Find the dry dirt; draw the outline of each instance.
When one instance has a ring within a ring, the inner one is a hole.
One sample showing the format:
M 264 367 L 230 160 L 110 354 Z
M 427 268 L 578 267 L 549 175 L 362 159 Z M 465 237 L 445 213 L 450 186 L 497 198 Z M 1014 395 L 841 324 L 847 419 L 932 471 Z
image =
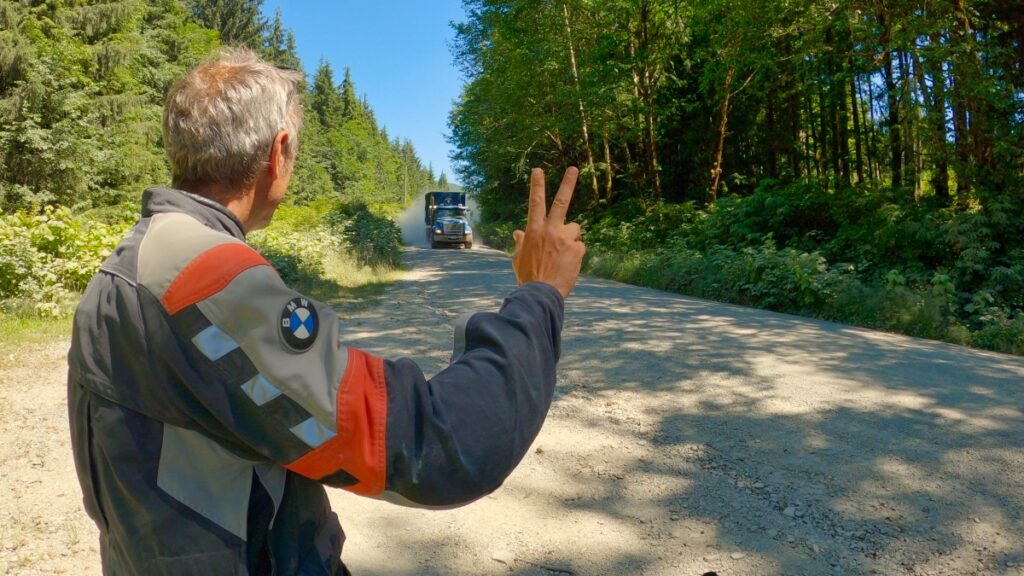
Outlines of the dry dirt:
M 349 537 L 343 557 L 356 575 L 578 574 L 724 575 L 869 574 L 918 575 L 1024 574 L 1024 359 L 710 302 L 585 277 L 568 302 L 557 396 L 541 435 L 518 469 L 496 493 L 461 509 L 440 512 L 406 509 L 333 490 L 331 499 Z M 67 341 L 0 351 L 0 574 L 98 574 L 97 532 L 82 511 L 67 436 L 63 357 Z M 378 307 L 344 318 L 349 343 L 380 355 L 413 357 L 429 375 L 448 363 L 453 320 L 463 311 L 494 310 L 514 284 L 506 255 L 484 249 L 435 251 L 409 248 L 407 278 L 388 289 Z

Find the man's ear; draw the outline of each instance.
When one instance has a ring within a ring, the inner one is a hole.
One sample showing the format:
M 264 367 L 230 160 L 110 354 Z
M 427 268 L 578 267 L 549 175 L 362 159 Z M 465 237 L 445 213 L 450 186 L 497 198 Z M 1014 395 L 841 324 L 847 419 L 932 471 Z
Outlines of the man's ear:
M 285 173 L 287 166 L 287 160 L 285 151 L 288 149 L 291 138 L 287 130 L 281 130 L 275 137 L 270 152 L 268 167 L 270 172 L 270 176 L 275 179 L 279 178 Z

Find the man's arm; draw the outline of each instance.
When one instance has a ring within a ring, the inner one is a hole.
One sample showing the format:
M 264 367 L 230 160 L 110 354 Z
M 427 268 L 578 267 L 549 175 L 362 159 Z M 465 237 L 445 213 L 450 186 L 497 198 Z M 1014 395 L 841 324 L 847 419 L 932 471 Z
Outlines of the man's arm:
M 429 380 L 410 360 L 387 361 L 340 343 L 337 315 L 330 309 L 288 289 L 270 267 L 251 258 L 254 264 L 236 268 L 213 289 L 193 290 L 188 278 L 176 278 L 162 298 L 171 325 L 183 343 L 187 369 L 179 379 L 206 410 L 195 416 L 197 428 L 230 446 L 235 445 L 310 478 L 365 495 L 428 506 L 448 506 L 470 501 L 495 489 L 523 457 L 539 430 L 551 401 L 559 352 L 564 297 L 573 286 L 580 262 L 565 258 L 563 244 L 574 247 L 582 258 L 577 228 L 536 221 L 543 208 L 543 177 L 535 176 L 531 204 L 531 222 L 517 252 L 517 274 L 523 286 L 511 294 L 499 312 L 473 315 L 462 328 L 465 348 L 448 368 Z M 564 183 L 551 214 L 567 203 L 572 185 Z

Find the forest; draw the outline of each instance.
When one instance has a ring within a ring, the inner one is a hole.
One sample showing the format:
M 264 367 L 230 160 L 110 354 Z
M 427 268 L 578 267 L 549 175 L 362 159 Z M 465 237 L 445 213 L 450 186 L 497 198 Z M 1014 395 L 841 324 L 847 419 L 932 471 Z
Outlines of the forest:
M 1013 0 L 872 1 L 863 0 L 464 0 L 465 17 L 453 24 L 452 56 L 466 83 L 448 118 L 458 181 L 477 198 L 485 237 L 493 247 L 509 248 L 512 230 L 524 223 L 528 169 L 540 165 L 555 179 L 568 164 L 582 169 L 572 214 L 584 227 L 589 273 L 682 293 L 1017 354 L 1024 353 L 1024 10 Z M 95 268 L 136 217 L 143 188 L 170 180 L 160 134 L 162 100 L 170 81 L 223 45 L 247 45 L 278 65 L 302 69 L 292 32 L 258 0 L 0 0 L 0 320 L 5 315 L 65 316 Z M 399 263 L 398 233 L 388 217 L 426 189 L 446 189 L 448 176 L 422 164 L 411 142 L 388 135 L 349 72 L 320 61 L 305 86 L 305 121 L 289 202 L 272 228 L 251 238 L 291 280 L 323 274 L 339 252 L 351 260 L 348 270 Z
M 587 271 L 662 289 L 1019 354 L 1024 352 L 1024 9 L 1014 0 L 959 0 L 895 2 L 864 0 L 465 0 L 466 21 L 454 23 L 453 56 L 467 83 L 449 118 L 460 181 L 477 195 L 484 221 L 481 228 L 492 244 L 506 246 L 525 215 L 523 191 L 530 166 L 543 166 L 554 179 L 567 164 L 582 169 L 573 208 L 588 245 Z
M 293 33 L 282 24 L 280 13 L 267 17 L 259 0 L 0 0 L 0 225 L 0 315 L 64 316 L 102 260 L 136 218 L 143 188 L 169 184 L 170 178 L 161 140 L 163 97 L 172 81 L 223 45 L 250 47 L 277 65 L 301 69 Z M 349 70 L 337 75 L 328 62 L 321 61 L 305 87 L 305 118 L 290 196 L 274 227 L 250 238 L 290 281 L 324 272 L 324 261 L 342 252 L 352 257 L 353 267 L 397 264 L 399 245 L 397 229 L 388 217 L 421 191 L 447 187 L 447 177 L 423 165 L 410 141 L 393 137 L 377 122 L 370 103 L 359 94 Z

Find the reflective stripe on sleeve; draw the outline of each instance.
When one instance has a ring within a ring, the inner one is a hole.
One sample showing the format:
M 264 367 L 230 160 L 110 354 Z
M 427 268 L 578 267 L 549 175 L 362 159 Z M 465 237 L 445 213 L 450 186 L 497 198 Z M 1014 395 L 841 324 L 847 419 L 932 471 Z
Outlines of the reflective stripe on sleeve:
M 286 466 L 290 470 L 313 479 L 321 479 L 342 469 L 356 479 L 358 483 L 346 489 L 358 494 L 370 496 L 380 494 L 385 486 L 386 464 L 387 390 L 382 359 L 353 348 L 349 348 L 347 367 L 337 393 L 337 434 L 318 447 Z
M 215 326 L 211 325 L 197 334 L 192 341 L 201 352 L 210 360 L 215 361 L 238 348 L 238 344 L 229 336 Z

